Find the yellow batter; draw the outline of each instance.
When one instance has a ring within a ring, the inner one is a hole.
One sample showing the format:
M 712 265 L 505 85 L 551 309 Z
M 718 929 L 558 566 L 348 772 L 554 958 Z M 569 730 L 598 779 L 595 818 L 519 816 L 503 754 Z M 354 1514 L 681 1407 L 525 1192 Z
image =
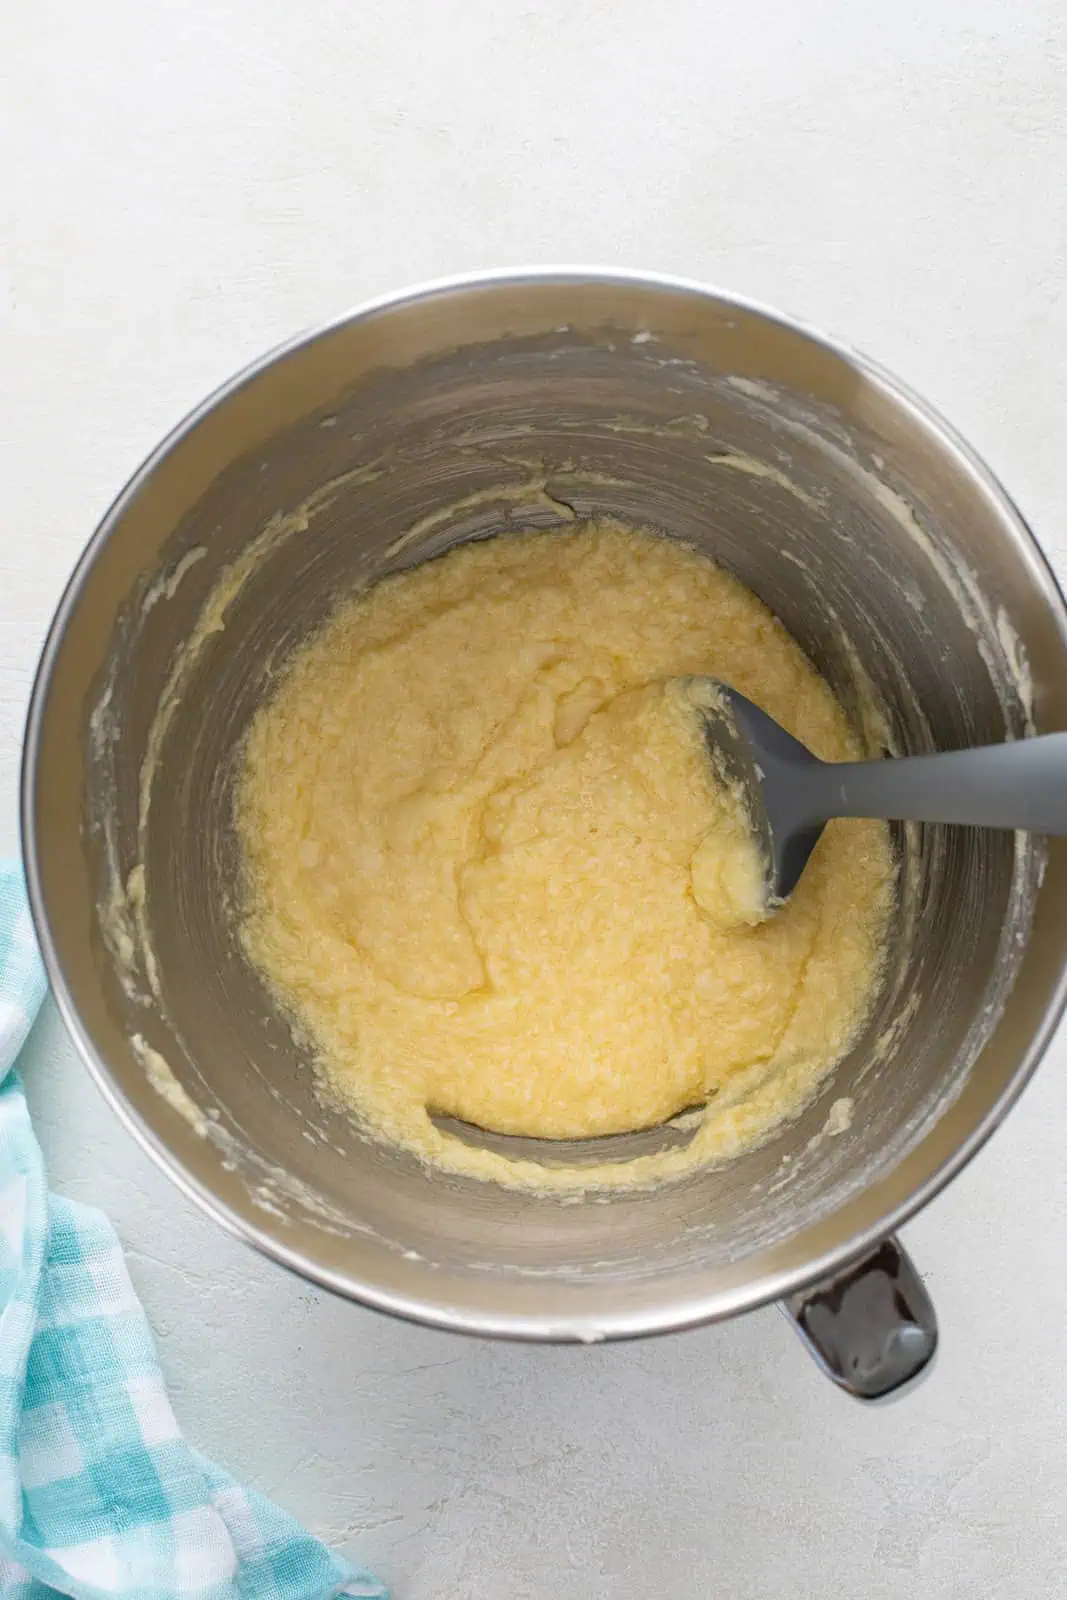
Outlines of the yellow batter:
M 782 627 L 753 595 L 701 555 L 673 541 L 603 523 L 560 532 L 511 535 L 462 548 L 347 600 L 294 658 L 250 730 L 237 810 L 250 883 L 245 945 L 318 1051 L 323 1074 L 372 1131 L 456 1172 L 553 1187 L 647 1183 L 734 1152 L 801 1108 L 846 1049 L 868 1011 L 877 982 L 892 882 L 887 828 L 871 821 L 831 823 L 789 904 L 760 922 L 751 846 L 732 799 L 715 780 L 679 676 L 709 674 L 736 685 L 825 759 L 860 754 L 835 697 Z M 708 1103 L 690 1147 L 590 1169 L 551 1168 L 474 1149 L 436 1128 L 430 1110 L 498 1131 L 565 1139 L 639 1129 Z

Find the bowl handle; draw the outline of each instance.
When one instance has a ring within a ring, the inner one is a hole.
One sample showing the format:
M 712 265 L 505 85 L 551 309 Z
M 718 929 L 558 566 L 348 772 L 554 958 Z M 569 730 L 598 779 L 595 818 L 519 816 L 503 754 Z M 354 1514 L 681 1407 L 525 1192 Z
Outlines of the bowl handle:
M 936 1314 L 931 1299 L 908 1254 L 896 1238 L 890 1237 L 845 1268 L 781 1302 L 782 1307 L 818 1365 L 837 1385 L 859 1400 L 874 1401 L 897 1394 L 927 1370 L 936 1351 L 938 1335 Z

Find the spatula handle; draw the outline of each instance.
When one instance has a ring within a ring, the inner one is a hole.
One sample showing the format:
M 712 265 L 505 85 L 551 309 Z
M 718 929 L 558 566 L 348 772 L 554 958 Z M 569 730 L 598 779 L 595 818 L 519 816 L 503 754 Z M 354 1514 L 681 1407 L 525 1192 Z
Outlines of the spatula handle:
M 823 816 L 855 816 L 961 824 L 1067 835 L 1067 733 L 1057 733 L 1008 743 L 953 752 L 861 763 L 826 764 L 817 770 Z

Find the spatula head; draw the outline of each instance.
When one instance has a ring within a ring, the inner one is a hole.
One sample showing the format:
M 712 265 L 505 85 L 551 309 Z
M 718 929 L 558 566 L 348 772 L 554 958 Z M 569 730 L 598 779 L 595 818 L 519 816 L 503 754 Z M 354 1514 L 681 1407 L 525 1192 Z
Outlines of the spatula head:
M 710 677 L 688 680 L 702 692 L 693 697 L 703 722 L 710 756 L 717 772 L 740 793 L 764 864 L 768 910 L 773 910 L 791 895 L 823 830 L 823 821 L 811 822 L 805 802 L 805 777 L 819 764 L 816 757 L 756 704 L 730 686 Z

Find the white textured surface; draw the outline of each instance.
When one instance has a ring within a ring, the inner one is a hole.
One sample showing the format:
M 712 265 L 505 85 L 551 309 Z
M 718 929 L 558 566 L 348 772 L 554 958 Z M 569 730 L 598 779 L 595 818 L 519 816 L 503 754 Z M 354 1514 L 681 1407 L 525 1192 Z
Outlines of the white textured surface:
M 113 492 L 167 427 L 232 369 L 293 330 L 365 296 L 448 270 L 530 261 L 599 260 L 706 277 L 784 306 L 876 354 L 944 408 L 1005 477 L 1064 572 L 1067 568 L 1067 19 L 1058 0 L 907 0 L 883 7 L 840 0 L 750 0 L 740 6 L 630 0 L 516 6 L 501 0 L 395 0 L 389 7 L 292 0 L 193 0 L 163 8 L 126 0 L 44 0 L 0 15 L 0 496 L 0 850 L 15 845 L 15 777 L 22 710 L 40 638 L 69 567 Z M 118 1127 L 81 1070 L 49 1009 L 24 1064 L 55 1183 L 111 1211 L 158 1334 L 179 1413 L 195 1440 L 388 1576 L 400 1600 L 596 1600 L 648 1593 L 684 1600 L 814 1600 L 818 1597 L 1038 1600 L 1063 1594 L 1067 1520 L 1067 1161 L 1067 1041 L 1062 1034 L 1035 1084 L 983 1156 L 907 1232 L 939 1305 L 944 1347 L 932 1381 L 899 1406 L 864 1412 L 822 1383 L 776 1314 L 637 1347 L 567 1350 L 491 1347 L 401 1326 L 327 1299 L 255 1258 L 195 1214 Z

